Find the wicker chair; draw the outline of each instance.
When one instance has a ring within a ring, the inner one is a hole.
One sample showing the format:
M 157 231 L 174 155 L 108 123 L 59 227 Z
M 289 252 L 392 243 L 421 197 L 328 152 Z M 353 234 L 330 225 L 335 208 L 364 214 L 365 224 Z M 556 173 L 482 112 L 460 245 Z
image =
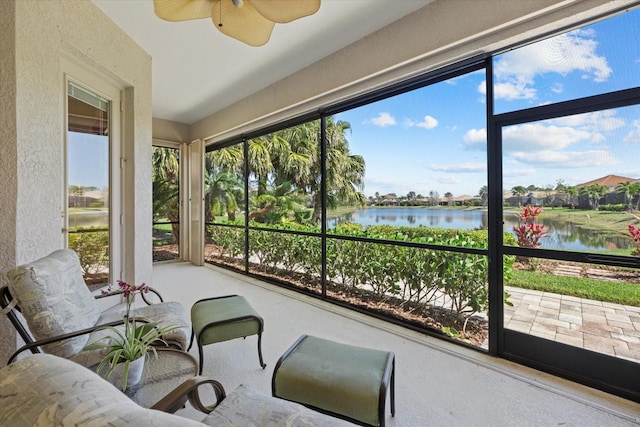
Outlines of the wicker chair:
M 7 272 L 8 285 L 0 289 L 0 305 L 26 344 L 16 351 L 9 359 L 9 364 L 22 352 L 29 350 L 33 353 L 43 352 L 70 359 L 87 367 L 94 365 L 102 359 L 102 352 L 94 350 L 83 350 L 85 346 L 102 338 L 109 332 L 104 329 L 123 324 L 124 307 L 117 305 L 103 312 L 95 299 L 104 296 L 94 297 L 84 282 L 78 256 L 74 251 L 62 248 L 36 261 L 13 268 Z M 157 323 L 159 327 L 173 325 L 179 326 L 162 338 L 170 345 L 183 350 L 187 348 L 187 341 L 190 335 L 191 327 L 189 318 L 183 307 L 177 302 L 163 302 L 160 294 L 152 290 L 161 302 L 152 305 L 144 298 L 148 305 L 133 309 L 132 313 L 138 320 Z M 106 296 L 119 295 L 119 291 Z

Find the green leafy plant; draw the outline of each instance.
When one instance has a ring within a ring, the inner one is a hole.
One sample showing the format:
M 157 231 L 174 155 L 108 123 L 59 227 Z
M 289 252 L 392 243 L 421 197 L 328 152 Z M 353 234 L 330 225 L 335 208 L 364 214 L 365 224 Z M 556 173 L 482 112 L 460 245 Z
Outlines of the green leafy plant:
M 156 323 L 143 323 L 138 325 L 135 318 L 130 318 L 131 306 L 137 293 L 148 292 L 148 286 L 144 283 L 139 286 L 131 285 L 123 281 L 118 281 L 121 293 L 125 296 L 127 303 L 127 309 L 124 318 L 124 329 L 110 326 L 111 334 L 85 347 L 85 350 L 109 349 L 97 367 L 96 372 L 101 375 L 104 371 L 104 378 L 108 380 L 118 364 L 123 363 L 122 387 L 124 392 L 126 388 L 130 364 L 134 361 L 150 352 L 157 358 L 157 353 L 154 345 L 161 343 L 168 345 L 161 337 L 178 326 L 170 326 L 159 328 Z M 107 290 L 102 292 L 106 295 L 111 293 L 111 285 Z
M 107 231 L 100 230 L 95 227 L 80 227 L 74 230 L 77 232 L 69 234 L 69 248 L 74 250 L 78 254 L 82 270 L 86 274 L 95 274 L 108 268 L 109 262 L 109 235 Z

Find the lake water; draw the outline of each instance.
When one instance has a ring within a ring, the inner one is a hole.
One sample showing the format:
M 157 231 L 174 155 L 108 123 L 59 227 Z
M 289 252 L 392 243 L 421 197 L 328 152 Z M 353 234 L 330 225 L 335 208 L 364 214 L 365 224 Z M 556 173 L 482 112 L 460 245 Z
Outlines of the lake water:
M 332 228 L 341 223 L 348 222 L 358 223 L 363 226 L 374 225 L 387 225 L 416 227 L 422 225 L 428 227 L 459 229 L 476 229 L 488 227 L 488 215 L 486 211 L 478 210 L 468 210 L 421 208 L 370 208 L 360 210 L 335 218 L 329 219 L 327 227 Z M 604 252 L 612 250 L 629 248 L 629 238 L 609 234 L 605 235 L 580 228 L 570 223 L 546 218 L 540 221 L 550 233 L 549 236 L 541 239 L 541 247 L 548 249 Z M 519 225 L 518 217 L 511 213 L 507 213 L 504 222 L 504 231 L 513 233 L 513 227 Z
M 109 221 L 109 215 L 108 211 L 104 210 L 105 211 L 93 211 L 73 212 L 69 212 L 68 219 L 68 223 L 70 228 L 81 227 L 108 227 Z

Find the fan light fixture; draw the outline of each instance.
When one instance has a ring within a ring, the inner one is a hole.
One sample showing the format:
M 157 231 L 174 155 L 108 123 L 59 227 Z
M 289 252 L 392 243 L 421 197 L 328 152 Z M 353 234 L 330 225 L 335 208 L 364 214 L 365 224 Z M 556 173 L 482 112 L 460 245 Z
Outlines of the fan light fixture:
M 154 12 L 159 18 L 173 22 L 206 18 L 211 18 L 216 28 L 226 35 L 241 41 L 251 46 L 260 46 L 266 44 L 269 40 L 275 23 L 286 23 L 316 13 L 319 9 L 321 0 L 154 0 Z

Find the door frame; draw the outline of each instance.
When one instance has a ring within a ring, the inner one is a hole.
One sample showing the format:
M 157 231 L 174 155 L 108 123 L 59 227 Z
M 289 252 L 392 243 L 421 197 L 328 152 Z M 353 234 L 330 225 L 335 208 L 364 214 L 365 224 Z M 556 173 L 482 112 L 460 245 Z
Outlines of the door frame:
M 502 191 L 494 190 L 490 192 L 489 203 L 493 228 L 491 234 L 495 243 L 492 253 L 495 273 L 497 280 L 491 281 L 494 294 L 492 315 L 495 334 L 494 348 L 498 356 L 543 371 L 570 379 L 576 382 L 640 402 L 640 388 L 637 383 L 640 376 L 640 363 L 561 343 L 512 330 L 505 329 L 502 298 L 504 287 L 502 272 L 503 257 L 507 255 L 562 260 L 583 263 L 625 267 L 640 268 L 640 258 L 625 256 L 505 246 L 503 242 L 503 210 Z M 640 104 L 640 87 L 522 110 L 489 116 L 489 181 L 495 189 L 503 189 L 502 170 L 502 129 L 508 126 Z
M 68 248 L 68 166 L 68 86 L 69 82 L 96 94 L 108 100 L 110 104 L 109 145 L 109 283 L 113 283 L 125 277 L 123 258 L 123 211 L 124 183 L 123 134 L 122 119 L 124 111 L 122 91 L 124 87 L 113 80 L 105 77 L 68 58 L 61 58 L 64 93 L 64 125 L 63 152 L 64 166 L 62 196 L 63 204 L 61 208 L 62 228 L 62 247 Z

